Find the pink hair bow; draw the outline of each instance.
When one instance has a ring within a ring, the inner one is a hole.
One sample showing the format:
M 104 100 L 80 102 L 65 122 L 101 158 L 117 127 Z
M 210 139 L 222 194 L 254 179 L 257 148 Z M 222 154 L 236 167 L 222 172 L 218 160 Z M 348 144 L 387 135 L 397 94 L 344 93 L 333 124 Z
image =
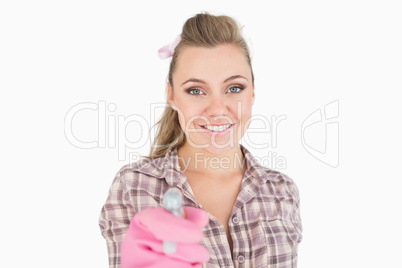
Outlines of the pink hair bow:
M 159 57 L 162 59 L 166 59 L 172 56 L 176 47 L 180 42 L 181 40 L 181 35 L 177 36 L 175 40 L 171 43 L 163 47 L 158 50 Z

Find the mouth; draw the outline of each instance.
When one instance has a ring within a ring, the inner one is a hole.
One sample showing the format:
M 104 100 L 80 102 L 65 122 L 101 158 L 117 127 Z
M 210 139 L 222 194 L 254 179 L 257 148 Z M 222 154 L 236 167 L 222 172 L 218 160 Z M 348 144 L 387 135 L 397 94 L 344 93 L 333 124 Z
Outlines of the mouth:
M 226 131 L 230 129 L 235 124 L 224 124 L 220 125 L 199 125 L 203 128 L 208 130 L 212 132 L 217 132 L 217 133 Z

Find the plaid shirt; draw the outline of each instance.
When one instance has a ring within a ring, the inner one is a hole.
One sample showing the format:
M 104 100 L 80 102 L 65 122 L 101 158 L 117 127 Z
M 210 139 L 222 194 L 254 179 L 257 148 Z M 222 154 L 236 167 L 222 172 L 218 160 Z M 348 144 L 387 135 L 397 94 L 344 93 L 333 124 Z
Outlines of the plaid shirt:
M 229 228 L 233 243 L 233 260 L 224 227 L 217 218 L 209 213 L 210 220 L 204 231 L 202 243 L 208 250 L 210 254 L 210 261 L 203 267 L 212 268 L 220 267 L 271 268 L 292 268 L 297 266 L 297 256 L 298 244 L 302 239 L 302 227 L 299 212 L 299 195 L 297 187 L 291 179 L 282 173 L 261 166 L 244 146 L 240 145 L 246 161 L 247 167 L 237 199 L 233 208 L 229 223 Z M 184 174 L 180 168 L 176 148 L 169 151 L 165 156 L 155 159 L 143 159 L 137 162 L 128 164 L 122 167 L 117 174 L 110 189 L 108 198 L 102 209 L 99 220 L 101 231 L 107 242 L 110 268 L 120 268 L 120 246 L 133 216 L 140 211 L 152 206 L 162 206 L 163 193 L 171 186 L 182 188 L 185 206 L 202 207 L 200 203 L 195 199 L 190 186 Z

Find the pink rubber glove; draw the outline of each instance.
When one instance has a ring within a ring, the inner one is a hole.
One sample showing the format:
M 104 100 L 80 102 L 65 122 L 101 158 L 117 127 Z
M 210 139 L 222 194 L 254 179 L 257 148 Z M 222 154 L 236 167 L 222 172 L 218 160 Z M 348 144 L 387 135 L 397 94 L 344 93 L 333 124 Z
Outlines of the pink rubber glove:
M 133 268 L 137 267 L 150 268 L 173 268 L 202 267 L 202 263 L 209 261 L 209 254 L 206 248 L 199 243 L 202 239 L 203 235 L 202 228 L 208 224 L 209 219 L 207 213 L 200 209 L 192 207 L 183 207 L 185 218 L 178 217 L 160 207 L 151 207 L 134 215 L 121 246 L 121 268 Z M 163 250 L 163 241 L 177 242 L 177 247 L 176 252 L 169 254 L 165 254 Z

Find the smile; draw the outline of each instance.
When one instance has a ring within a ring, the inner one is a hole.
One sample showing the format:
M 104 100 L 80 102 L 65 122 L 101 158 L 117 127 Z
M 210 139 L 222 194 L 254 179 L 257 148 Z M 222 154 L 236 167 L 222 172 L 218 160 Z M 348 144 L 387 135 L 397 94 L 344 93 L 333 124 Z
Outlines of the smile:
M 233 124 L 225 124 L 227 125 L 222 125 L 218 126 L 214 125 L 204 125 L 200 126 L 208 130 L 215 132 L 220 132 L 228 129 L 232 127 L 230 126 L 233 126 Z

